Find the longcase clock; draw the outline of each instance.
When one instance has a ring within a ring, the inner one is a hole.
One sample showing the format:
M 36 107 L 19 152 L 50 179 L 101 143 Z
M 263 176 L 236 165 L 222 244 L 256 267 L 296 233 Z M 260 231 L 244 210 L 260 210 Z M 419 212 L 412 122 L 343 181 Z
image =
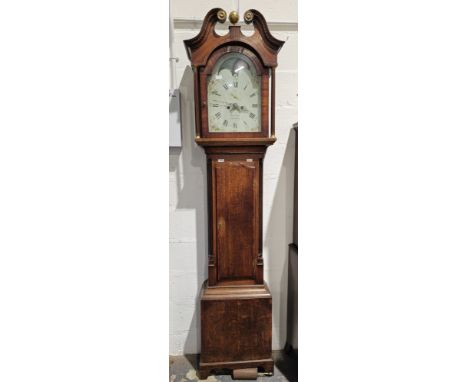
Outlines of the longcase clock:
M 234 373 L 250 370 L 268 373 L 273 373 L 272 344 L 272 296 L 263 278 L 262 233 L 262 185 L 263 161 L 267 147 L 275 142 L 275 69 L 277 65 L 277 55 L 284 42 L 272 37 L 262 13 L 252 9 L 244 13 L 245 23 L 253 23 L 254 33 L 250 36 L 244 35 L 237 24 L 238 18 L 237 12 L 231 12 L 229 33 L 221 37 L 215 31 L 216 22 L 226 22 L 227 14 L 223 9 L 216 8 L 209 11 L 205 17 L 201 30 L 197 36 L 184 42 L 194 72 L 196 143 L 204 148 L 207 158 L 208 207 L 209 211 L 208 280 L 203 284 L 201 292 L 201 351 L 199 369 L 200 376 L 204 379 L 212 372 L 230 368 Z

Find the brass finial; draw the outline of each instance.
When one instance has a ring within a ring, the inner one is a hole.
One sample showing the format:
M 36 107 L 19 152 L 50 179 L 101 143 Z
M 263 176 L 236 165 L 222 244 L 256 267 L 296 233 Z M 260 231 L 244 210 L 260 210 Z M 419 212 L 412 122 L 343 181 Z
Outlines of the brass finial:
M 227 15 L 225 11 L 223 10 L 219 10 L 217 13 L 217 17 L 219 22 L 224 23 L 226 20 Z
M 229 19 L 232 24 L 236 24 L 237 23 L 239 19 L 239 15 L 238 15 L 237 11 L 231 11 L 229 15 Z
M 244 13 L 244 20 L 246 24 L 250 24 L 253 20 L 254 15 L 253 14 L 250 9 Z

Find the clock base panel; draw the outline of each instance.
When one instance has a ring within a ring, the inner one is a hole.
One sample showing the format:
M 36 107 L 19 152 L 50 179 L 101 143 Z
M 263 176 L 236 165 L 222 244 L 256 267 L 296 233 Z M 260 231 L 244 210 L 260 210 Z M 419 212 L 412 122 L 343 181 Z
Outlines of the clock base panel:
M 257 368 L 261 371 L 268 373 L 273 373 L 272 344 L 272 299 L 271 294 L 266 284 L 225 286 L 208 287 L 206 283 L 202 286 L 201 301 L 201 350 L 199 370 L 201 377 L 206 377 L 209 373 L 226 369 L 234 370 L 238 369 Z

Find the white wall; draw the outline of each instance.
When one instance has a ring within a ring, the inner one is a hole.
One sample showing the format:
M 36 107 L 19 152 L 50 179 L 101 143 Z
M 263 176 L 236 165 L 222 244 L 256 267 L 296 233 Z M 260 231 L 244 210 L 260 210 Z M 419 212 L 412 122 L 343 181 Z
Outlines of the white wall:
M 177 65 L 177 82 L 180 88 L 182 105 L 183 147 L 170 149 L 170 167 L 169 171 L 170 201 L 170 354 L 196 353 L 200 352 L 198 295 L 202 283 L 207 277 L 207 214 L 206 191 L 206 162 L 203 150 L 194 143 L 193 80 L 190 64 L 182 41 L 198 34 L 202 18 L 212 7 L 220 7 L 229 12 L 237 7 L 237 1 L 203 1 L 172 0 L 172 16 L 174 20 L 173 39 L 173 55 L 179 59 Z M 288 245 L 292 240 L 294 137 L 291 125 L 297 121 L 297 2 L 293 0 L 260 0 L 252 1 L 242 0 L 240 4 L 240 14 L 251 8 L 259 10 L 270 24 L 270 30 L 275 37 L 286 41 L 279 55 L 277 73 L 276 144 L 268 149 L 264 162 L 264 194 L 263 217 L 265 278 L 273 294 L 273 349 L 280 349 L 284 347 L 286 336 L 287 280 L 287 263 Z

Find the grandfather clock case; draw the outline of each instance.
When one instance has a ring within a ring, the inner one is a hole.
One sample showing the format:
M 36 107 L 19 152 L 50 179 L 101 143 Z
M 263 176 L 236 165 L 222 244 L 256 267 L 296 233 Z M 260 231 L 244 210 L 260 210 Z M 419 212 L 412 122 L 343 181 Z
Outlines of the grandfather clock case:
M 215 30 L 216 22 L 225 23 L 228 14 L 220 7 L 208 11 L 198 36 L 184 42 L 193 69 L 195 105 L 196 143 L 204 148 L 207 157 L 208 221 L 208 278 L 202 286 L 200 297 L 201 315 L 201 350 L 199 368 L 200 378 L 205 379 L 211 373 L 228 369 L 240 374 L 249 370 L 268 374 L 273 373 L 272 345 L 272 296 L 263 278 L 262 193 L 263 161 L 267 148 L 275 142 L 275 69 L 277 65 L 277 55 L 284 42 L 273 37 L 262 14 L 253 8 L 244 13 L 244 23 L 253 24 L 253 34 L 249 36 L 243 34 L 240 26 L 236 25 L 239 17 L 234 11 L 229 14 L 229 32 L 225 35 L 218 35 Z

